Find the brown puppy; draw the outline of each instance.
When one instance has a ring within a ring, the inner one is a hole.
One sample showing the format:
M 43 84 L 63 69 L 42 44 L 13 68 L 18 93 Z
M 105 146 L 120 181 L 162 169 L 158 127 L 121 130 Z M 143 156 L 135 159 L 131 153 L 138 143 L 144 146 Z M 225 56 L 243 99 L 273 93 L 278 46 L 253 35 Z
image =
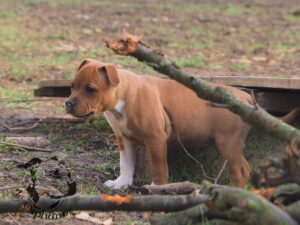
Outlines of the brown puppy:
M 250 130 L 251 126 L 241 120 L 239 116 L 226 109 L 207 106 L 209 102 L 200 98 L 190 89 L 173 80 L 137 75 L 127 71 L 118 69 L 114 66 L 86 58 L 79 66 L 72 84 L 72 93 L 66 104 L 67 112 L 79 117 L 85 117 L 104 112 L 106 118 L 114 131 L 117 138 L 120 154 L 120 175 L 115 181 L 107 181 L 105 185 L 116 189 L 124 188 L 132 184 L 135 165 L 135 153 L 139 145 L 145 145 L 150 159 L 153 184 L 165 184 L 168 180 L 167 144 L 177 139 L 170 121 L 171 119 L 182 141 L 197 146 L 202 146 L 215 143 L 223 158 L 228 160 L 228 167 L 231 184 L 243 187 L 249 179 L 250 169 L 249 165 L 242 153 L 246 137 Z M 251 96 L 245 92 L 229 86 L 218 84 L 213 84 L 231 91 L 239 98 L 245 102 L 253 104 Z M 299 114 L 300 109 L 296 109 L 281 119 L 290 120 Z

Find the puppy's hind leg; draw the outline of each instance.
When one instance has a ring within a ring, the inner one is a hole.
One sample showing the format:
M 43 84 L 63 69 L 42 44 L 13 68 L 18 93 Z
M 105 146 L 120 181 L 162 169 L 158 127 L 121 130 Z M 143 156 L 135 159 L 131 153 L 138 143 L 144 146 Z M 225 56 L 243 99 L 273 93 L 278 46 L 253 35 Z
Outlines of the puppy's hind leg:
M 228 160 L 227 167 L 229 172 L 230 180 L 230 184 L 235 186 L 242 187 L 248 182 L 250 175 L 250 167 L 247 161 L 243 155 L 244 143 L 245 143 L 246 135 L 237 133 L 233 135 L 218 135 L 215 140 L 218 149 L 220 153 L 224 159 Z
M 130 140 L 123 137 L 117 137 L 120 156 L 120 176 L 115 180 L 110 180 L 104 183 L 105 186 L 108 187 L 115 189 L 119 189 L 126 188 L 130 185 L 132 185 L 135 167 L 136 155 L 136 151 L 137 145 L 135 142 L 131 141 Z

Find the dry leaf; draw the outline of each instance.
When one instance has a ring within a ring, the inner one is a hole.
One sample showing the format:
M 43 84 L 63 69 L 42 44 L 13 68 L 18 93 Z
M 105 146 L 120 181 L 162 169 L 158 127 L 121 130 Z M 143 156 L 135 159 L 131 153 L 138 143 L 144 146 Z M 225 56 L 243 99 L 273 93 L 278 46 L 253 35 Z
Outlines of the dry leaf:
M 267 57 L 263 56 L 255 56 L 251 58 L 254 62 L 255 61 L 262 62 L 267 61 Z
M 267 188 L 265 189 L 258 190 L 254 189 L 256 190 L 251 190 L 250 192 L 257 195 L 260 195 L 268 199 L 271 198 L 271 197 L 275 190 L 275 188 Z
M 269 65 L 273 65 L 277 64 L 277 61 L 274 59 L 268 59 L 268 63 Z
M 75 215 L 75 218 L 86 221 L 96 224 L 103 224 L 103 222 L 98 218 L 92 217 L 86 212 L 80 212 L 79 214 Z
M 248 57 L 242 56 L 238 61 L 239 63 L 250 64 L 252 63 L 252 61 L 248 59 L 246 58 Z
M 114 219 L 110 218 L 108 219 L 101 223 L 104 225 L 113 225 L 113 220 Z
M 73 52 L 77 51 L 77 47 L 72 44 L 68 44 L 61 42 L 60 41 L 59 46 L 54 50 L 59 51 L 69 52 Z

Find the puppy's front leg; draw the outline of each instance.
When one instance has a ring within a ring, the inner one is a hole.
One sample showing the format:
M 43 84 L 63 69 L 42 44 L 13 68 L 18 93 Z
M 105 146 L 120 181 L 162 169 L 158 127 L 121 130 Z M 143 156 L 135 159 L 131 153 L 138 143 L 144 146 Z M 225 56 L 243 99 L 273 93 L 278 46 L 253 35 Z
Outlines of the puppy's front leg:
M 118 139 L 118 143 L 120 155 L 120 176 L 115 180 L 110 180 L 104 183 L 105 186 L 115 189 L 127 188 L 131 183 L 132 185 L 135 166 L 136 154 L 135 148 L 136 148 L 135 144 L 129 140 L 122 137 L 123 138 L 116 138 Z
M 151 167 L 152 180 L 152 184 L 158 185 L 165 184 L 168 182 L 169 175 L 168 171 L 167 152 L 167 144 L 164 140 L 163 142 L 154 144 L 146 144 L 146 147 L 149 155 Z

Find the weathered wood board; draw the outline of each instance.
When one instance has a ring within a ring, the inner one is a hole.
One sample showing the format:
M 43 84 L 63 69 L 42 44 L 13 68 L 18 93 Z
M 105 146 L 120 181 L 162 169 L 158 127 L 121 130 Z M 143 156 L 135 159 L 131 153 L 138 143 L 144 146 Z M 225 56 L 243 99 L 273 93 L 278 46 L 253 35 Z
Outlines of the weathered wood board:
M 284 78 L 262 77 L 255 77 L 235 76 L 197 76 L 197 77 L 210 82 L 226 84 L 226 85 L 244 87 L 254 88 L 275 89 L 298 90 L 300 91 L 300 78 Z
M 259 77 L 226 76 L 197 76 L 197 77 L 207 81 L 216 83 L 220 83 L 233 86 L 248 88 L 255 91 L 254 92 L 256 100 L 261 106 L 267 110 L 275 112 L 287 112 L 296 107 L 300 105 L 300 78 L 281 78 Z M 71 82 L 70 80 L 42 80 L 39 84 L 39 88 L 33 91 L 35 96 L 60 97 L 68 97 L 71 92 L 70 88 Z
M 300 78 L 284 78 L 262 77 L 255 77 L 235 76 L 195 76 L 207 81 L 216 83 L 220 83 L 233 86 L 258 88 L 284 89 L 289 90 L 296 90 L 300 91 Z M 38 87 L 69 87 L 71 83 L 71 80 L 41 80 Z

